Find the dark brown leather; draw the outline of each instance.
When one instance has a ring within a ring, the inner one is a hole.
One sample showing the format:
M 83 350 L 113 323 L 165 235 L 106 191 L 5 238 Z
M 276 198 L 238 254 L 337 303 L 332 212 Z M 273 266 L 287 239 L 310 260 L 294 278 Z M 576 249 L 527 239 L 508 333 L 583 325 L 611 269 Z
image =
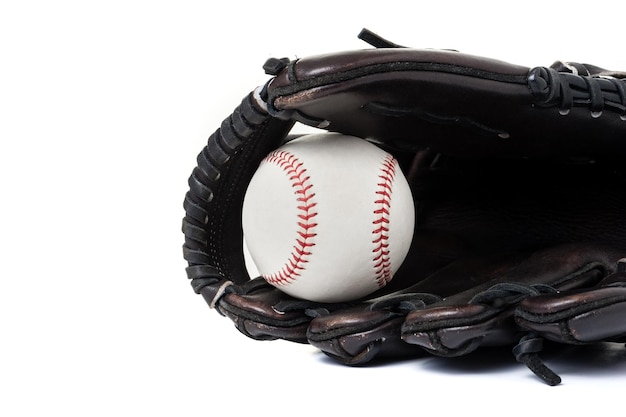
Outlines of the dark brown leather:
M 604 341 L 626 342 L 626 321 L 624 316 L 626 311 L 626 273 L 624 269 L 624 260 L 622 260 L 620 269 L 609 275 L 598 285 L 589 289 L 581 289 L 554 295 L 545 295 L 529 298 L 522 301 L 516 309 L 515 318 L 518 325 L 527 330 L 537 332 L 552 340 L 563 343 L 581 344 Z
M 607 108 L 597 119 L 582 101 L 565 115 L 561 115 L 555 103 L 545 107 L 544 95 L 532 91 L 529 84 L 530 68 L 456 52 L 407 49 L 379 49 L 339 53 L 301 59 L 293 62 L 268 84 L 268 104 L 277 112 L 294 111 L 313 124 L 320 123 L 327 129 L 383 142 L 428 147 L 446 154 L 488 156 L 610 157 L 626 152 L 626 123 L 618 112 Z
M 254 339 L 263 340 L 283 339 L 299 343 L 306 343 L 306 330 L 311 319 L 301 308 L 291 311 L 280 311 L 276 306 L 290 298 L 281 292 L 265 283 L 262 285 L 258 285 L 248 291 L 232 292 L 228 293 L 221 299 L 218 307 L 220 312 L 231 319 L 242 333 Z
M 467 353 L 470 345 L 472 350 L 481 345 L 513 344 L 519 340 L 520 334 L 512 331 L 515 327 L 512 322 L 515 306 L 530 294 L 513 292 L 495 297 L 481 297 L 481 293 L 488 292 L 494 285 L 512 283 L 525 286 L 546 285 L 558 290 L 573 288 L 593 288 L 605 277 L 613 272 L 619 258 L 623 252 L 590 244 L 568 244 L 535 251 L 526 256 L 506 258 L 494 260 L 486 256 L 486 261 L 482 267 L 445 270 L 438 273 L 438 280 L 456 280 L 463 279 L 463 269 L 467 276 L 482 280 L 481 284 L 447 298 L 441 302 L 409 313 L 406 318 L 402 328 L 403 339 L 410 343 L 420 345 L 436 354 L 447 356 L 454 356 Z

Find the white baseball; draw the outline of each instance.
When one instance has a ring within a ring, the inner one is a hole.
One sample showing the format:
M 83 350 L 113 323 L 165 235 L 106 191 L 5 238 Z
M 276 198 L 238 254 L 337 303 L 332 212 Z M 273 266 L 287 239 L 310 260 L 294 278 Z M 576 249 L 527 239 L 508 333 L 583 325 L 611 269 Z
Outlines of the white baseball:
M 408 253 L 414 230 L 414 204 L 408 183 L 394 157 L 371 143 L 359 138 L 331 133 L 304 136 L 287 143 L 267 156 L 261 163 L 251 181 L 244 200 L 242 219 L 245 243 L 258 272 L 271 284 L 294 297 L 321 302 L 337 302 L 353 300 L 363 297 L 386 285 L 390 281 Z

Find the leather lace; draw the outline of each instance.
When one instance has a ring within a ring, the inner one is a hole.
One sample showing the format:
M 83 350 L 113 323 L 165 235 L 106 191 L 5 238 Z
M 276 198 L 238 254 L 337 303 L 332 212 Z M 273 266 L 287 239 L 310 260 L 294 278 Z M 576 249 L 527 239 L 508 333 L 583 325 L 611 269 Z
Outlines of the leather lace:
M 442 301 L 442 298 L 436 295 L 428 293 L 407 293 L 405 294 L 398 294 L 387 296 L 373 302 L 369 307 L 369 311 L 380 310 L 394 311 L 401 314 L 405 314 L 411 311 L 421 309 L 431 304 Z
M 537 376 L 549 385 L 554 386 L 561 383 L 561 379 L 558 375 L 545 365 L 538 355 L 543 349 L 543 343 L 544 339 L 539 336 L 536 333 L 532 332 L 522 338 L 519 342 L 513 349 L 513 353 L 515 356 L 517 361 L 523 363 Z
M 509 304 L 516 303 L 529 296 L 535 296 L 543 294 L 557 293 L 558 291 L 552 287 L 547 285 L 541 284 L 528 285 L 515 283 L 503 283 L 495 285 L 473 297 L 470 303 L 490 303 L 500 307 L 503 304 Z M 539 355 L 543 348 L 544 339 L 534 332 L 530 332 L 521 338 L 517 345 L 513 348 L 513 352 L 518 362 L 523 363 L 538 377 L 551 386 L 560 384 L 561 379 L 558 375 L 545 365 Z
M 587 107 L 590 111 L 592 117 L 597 118 L 607 111 L 619 114 L 621 119 L 626 121 L 626 80 L 613 77 L 581 75 L 574 73 L 560 72 L 553 68 L 538 67 L 531 70 L 529 75 L 528 84 L 532 92 L 539 100 L 537 104 L 544 107 L 557 106 L 561 115 L 566 115 L 575 107 Z

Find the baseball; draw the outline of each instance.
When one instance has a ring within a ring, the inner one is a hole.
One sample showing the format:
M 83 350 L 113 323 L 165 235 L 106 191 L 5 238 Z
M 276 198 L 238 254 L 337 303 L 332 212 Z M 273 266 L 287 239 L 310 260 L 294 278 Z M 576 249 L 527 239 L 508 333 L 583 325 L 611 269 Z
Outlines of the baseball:
M 244 199 L 242 218 L 245 244 L 258 271 L 269 283 L 294 297 L 319 302 L 339 302 L 359 299 L 383 287 L 390 281 L 408 253 L 413 235 L 415 217 L 413 201 L 408 183 L 394 157 L 371 143 L 359 138 L 333 133 L 325 133 L 303 136 L 289 142 L 267 155 L 252 178 Z

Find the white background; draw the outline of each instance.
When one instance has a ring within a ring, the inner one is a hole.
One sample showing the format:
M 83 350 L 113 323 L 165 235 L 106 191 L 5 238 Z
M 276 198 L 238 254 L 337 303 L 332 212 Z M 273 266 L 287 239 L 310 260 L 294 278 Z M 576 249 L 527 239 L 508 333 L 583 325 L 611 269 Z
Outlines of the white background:
M 296 57 L 368 46 L 355 37 L 364 26 L 397 43 L 415 47 L 450 48 L 528 66 L 549 65 L 557 59 L 587 62 L 614 69 L 626 69 L 623 25 L 624 3 L 605 1 L 601 5 L 559 2 L 383 1 L 242 2 L 192 1 L 25 1 L 0 3 L 0 351 L 0 416 L 203 416 L 220 414 L 251 415 L 369 415 L 498 413 L 503 406 L 509 415 L 558 412 L 579 415 L 620 410 L 626 370 L 625 349 L 570 350 L 564 357 L 550 357 L 548 363 L 565 378 L 562 386 L 551 388 L 539 382 L 507 353 L 484 352 L 462 360 L 427 358 L 365 368 L 348 368 L 335 364 L 311 347 L 281 342 L 255 342 L 238 333 L 229 320 L 214 313 L 191 289 L 185 277 L 180 226 L 188 177 L 207 138 L 248 92 L 267 79 L 260 67 L 268 57 Z

